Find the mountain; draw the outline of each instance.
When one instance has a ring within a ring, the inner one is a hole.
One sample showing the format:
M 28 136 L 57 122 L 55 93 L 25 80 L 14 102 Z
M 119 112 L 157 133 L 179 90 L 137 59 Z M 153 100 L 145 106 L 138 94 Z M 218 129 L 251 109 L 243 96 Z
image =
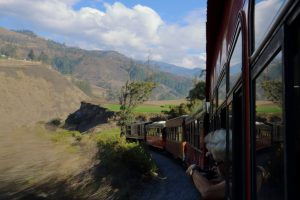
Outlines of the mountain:
M 62 74 L 71 78 L 77 81 L 84 81 L 90 84 L 93 96 L 104 98 L 111 100 L 116 100 L 121 87 L 128 80 L 134 80 L 153 81 L 159 84 L 151 98 L 154 99 L 170 99 L 183 98 L 187 96 L 188 92 L 193 86 L 192 79 L 188 77 L 174 75 L 171 69 L 170 73 L 166 70 L 150 67 L 146 64 L 127 57 L 115 51 L 91 51 L 73 47 L 69 47 L 63 44 L 58 43 L 54 41 L 42 38 L 30 31 L 25 30 L 21 31 L 10 31 L 0 27 L 0 52 L 1 56 L 22 59 L 30 59 L 37 60 L 50 65 Z
M 149 65 L 151 68 L 166 72 L 168 72 L 175 75 L 180 75 L 189 78 L 199 77 L 202 71 L 202 69 L 198 68 L 191 69 L 178 66 L 171 64 L 166 63 L 157 61 L 150 61 L 150 65 Z
M 70 113 L 76 110 L 80 106 L 80 102 L 88 98 L 85 94 L 59 73 L 48 65 L 42 64 L 38 62 L 25 61 L 9 59 L 0 59 L 0 114 L 1 118 L 0 123 L 1 131 L 18 126 L 27 125 L 33 122 L 50 120 L 54 118 L 65 118 Z

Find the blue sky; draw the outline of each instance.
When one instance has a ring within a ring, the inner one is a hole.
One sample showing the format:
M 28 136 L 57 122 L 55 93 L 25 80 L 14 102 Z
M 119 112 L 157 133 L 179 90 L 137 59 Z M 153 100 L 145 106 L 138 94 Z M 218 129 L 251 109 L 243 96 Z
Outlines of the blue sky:
M 204 68 L 206 59 L 205 48 L 205 36 L 206 4 L 206 0 L 190 0 L 186 1 L 180 0 L 120 0 L 118 1 L 108 0 L 27 0 L 0 0 L 0 26 L 10 29 L 29 29 L 44 37 L 65 43 L 71 46 L 75 46 L 86 49 L 111 50 L 115 50 L 135 59 L 144 60 L 150 55 L 150 59 L 170 63 L 189 68 L 199 67 Z
M 128 7 L 132 7 L 138 4 L 144 5 L 149 7 L 158 12 L 163 19 L 171 23 L 175 23 L 183 21 L 182 20 L 190 11 L 203 8 L 206 7 L 206 1 L 202 0 L 148 0 L 128 0 L 124 1 L 119 1 L 121 2 Z M 104 8 L 103 4 L 100 3 L 102 2 L 106 2 L 111 4 L 115 2 L 114 0 L 109 0 L 105 1 L 99 0 L 82 0 L 84 1 L 80 1 L 73 7 L 77 10 L 84 6 L 89 6 L 103 10 Z

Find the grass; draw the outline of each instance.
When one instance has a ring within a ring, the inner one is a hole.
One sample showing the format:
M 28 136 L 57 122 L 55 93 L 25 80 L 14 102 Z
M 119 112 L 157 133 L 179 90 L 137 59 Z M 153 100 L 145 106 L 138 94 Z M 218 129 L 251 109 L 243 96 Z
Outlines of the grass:
M 35 197 L 42 193 L 46 195 L 48 199 L 74 199 L 78 194 L 74 188 L 74 191 L 72 186 L 80 188 L 84 182 L 77 178 L 80 174 L 88 171 L 93 161 L 94 155 L 96 152 L 96 145 L 88 142 L 88 136 L 84 135 L 79 137 L 78 133 L 64 130 L 51 131 L 45 128 L 41 123 L 33 127 L 22 127 L 7 134 L 1 135 L 0 146 L 0 169 L 2 176 L 0 182 L 0 199 L 33 199 L 40 199 Z
M 136 113 L 161 113 L 161 111 L 165 110 L 169 110 L 169 105 L 150 105 L 142 104 L 144 105 L 140 105 L 133 111 Z M 104 104 L 104 107 L 108 108 L 109 110 L 117 112 L 120 111 L 120 105 L 118 104 Z
M 100 166 L 99 175 L 98 179 L 104 180 L 102 179 L 105 178 L 113 188 L 117 189 L 116 199 L 134 199 L 135 190 L 140 186 L 142 181 L 146 178 L 151 178 L 153 172 L 157 171 L 157 167 L 145 147 L 137 143 L 128 143 L 124 137 L 120 137 L 120 130 L 117 126 L 116 128 L 107 129 L 98 133 L 94 135 L 95 139 L 97 142 L 99 150 L 98 157 L 100 161 L 101 159 Z
M 50 199 L 133 199 L 136 190 L 141 185 L 142 181 L 150 179 L 154 171 L 156 171 L 156 165 L 152 160 L 150 155 L 143 145 L 136 143 L 128 143 L 125 138 L 120 137 L 120 128 L 112 126 L 108 127 L 103 126 L 101 131 L 96 133 L 82 134 L 76 131 L 70 131 L 59 128 L 51 129 L 45 128 L 43 123 L 39 123 L 35 128 L 25 128 L 13 134 L 1 135 L 0 146 L 0 157 L 3 158 L 0 162 L 0 169 L 4 173 L 2 181 L 0 185 L 0 200 L 2 194 L 9 199 L 20 199 L 24 198 L 33 199 L 37 196 L 42 193 Z M 27 194 L 24 188 L 29 188 L 30 192 L 30 198 L 26 196 Z
M 266 104 L 264 105 L 258 105 L 256 111 L 259 113 L 281 113 L 282 111 L 282 109 L 278 106 L 274 104 Z
M 137 108 L 133 111 L 136 113 L 152 113 L 157 114 L 162 112 L 160 111 L 168 111 L 170 106 L 178 105 L 182 103 L 186 103 L 186 100 L 184 99 L 180 99 L 178 100 L 174 100 L 148 101 L 141 105 L 137 106 Z M 116 103 L 106 103 L 102 105 L 112 111 L 116 112 L 120 111 L 120 105 Z

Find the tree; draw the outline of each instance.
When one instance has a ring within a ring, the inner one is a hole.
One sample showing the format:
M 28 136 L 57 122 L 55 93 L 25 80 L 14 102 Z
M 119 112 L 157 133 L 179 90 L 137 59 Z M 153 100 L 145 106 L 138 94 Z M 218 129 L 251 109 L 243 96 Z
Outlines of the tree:
M 33 49 L 30 49 L 30 53 L 29 51 L 27 58 L 28 56 L 28 59 L 33 60 L 35 59 L 35 55 Z
M 127 81 L 125 85 L 121 88 L 121 93 L 119 98 L 120 108 L 120 115 L 119 124 L 121 127 L 121 131 L 124 132 L 124 130 L 125 126 L 133 122 L 134 118 L 133 111 L 137 106 L 148 100 L 153 90 L 156 86 L 156 84 L 152 82 L 137 81 L 131 82 Z
M 72 74 L 76 65 L 79 63 L 79 59 L 70 58 L 66 56 L 55 56 L 52 60 L 52 66 L 57 69 L 60 73 L 65 74 Z
M 198 81 L 200 82 L 196 83 L 194 88 L 189 91 L 189 95 L 187 96 L 187 100 L 191 103 L 195 102 L 197 100 L 203 100 L 205 97 L 205 82 L 203 81 Z
M 190 111 L 188 105 L 184 103 L 179 104 L 181 105 L 175 106 L 170 106 L 170 110 L 166 111 L 163 110 L 162 113 L 166 114 L 168 117 L 169 118 L 173 118 L 188 114 L 190 113 Z
M 42 51 L 39 56 L 38 59 L 40 61 L 44 63 L 48 63 L 49 62 L 49 58 L 48 58 L 47 54 L 46 54 Z
M 268 100 L 272 101 L 273 102 L 278 105 L 281 105 L 282 103 L 282 81 L 278 80 L 265 80 L 267 81 L 263 81 L 261 84 L 262 87 Z
M 4 55 L 8 57 L 16 57 L 16 50 L 17 50 L 16 46 L 15 46 L 11 44 L 7 44 L 3 46 L 2 46 L 0 50 L 1 55 Z

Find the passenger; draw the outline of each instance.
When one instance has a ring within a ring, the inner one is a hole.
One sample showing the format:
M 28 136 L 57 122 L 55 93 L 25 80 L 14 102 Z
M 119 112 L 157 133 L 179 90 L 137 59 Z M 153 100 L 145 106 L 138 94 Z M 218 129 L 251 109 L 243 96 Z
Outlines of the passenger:
M 206 172 L 205 172 L 200 169 L 194 164 L 189 166 L 186 172 L 192 179 L 196 187 L 201 194 L 203 199 L 224 199 L 225 197 L 226 182 L 225 179 L 226 168 L 224 163 L 226 156 L 226 129 L 220 129 L 210 133 L 205 137 L 205 141 L 208 152 L 207 156 L 211 155 L 216 163 L 216 167 L 217 177 L 211 178 L 208 177 Z M 257 167 L 258 171 L 262 173 L 257 173 L 257 190 L 259 190 L 263 181 L 265 176 L 265 170 L 261 167 Z M 229 133 L 229 140 L 232 141 L 231 130 Z M 231 152 L 231 145 L 228 150 Z

